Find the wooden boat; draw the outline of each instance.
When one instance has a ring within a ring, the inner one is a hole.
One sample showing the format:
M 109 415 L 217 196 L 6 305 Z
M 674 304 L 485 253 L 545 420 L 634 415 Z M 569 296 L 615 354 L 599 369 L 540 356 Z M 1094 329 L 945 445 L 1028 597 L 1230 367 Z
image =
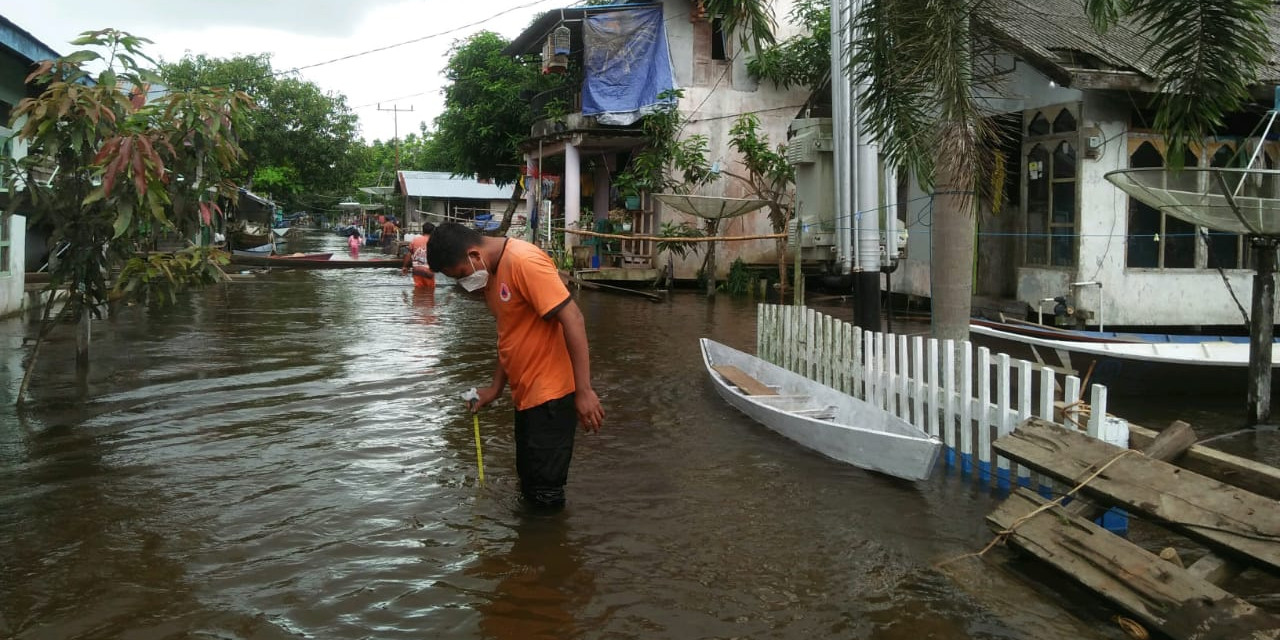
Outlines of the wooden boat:
M 703 337 L 700 341 L 705 366 L 720 396 L 743 413 L 793 441 L 835 459 L 865 469 L 909 480 L 921 480 L 929 477 L 941 453 L 942 443 L 916 427 L 866 402 L 745 353 Z
M 233 253 L 231 260 L 232 264 L 243 266 L 256 266 L 285 267 L 311 269 L 338 269 L 401 268 L 404 262 L 398 259 L 338 260 L 331 259 L 332 254 L 314 254 L 267 256 L 238 253 Z
M 1249 352 L 1248 338 L 1239 337 L 1079 332 L 1038 325 L 973 320 L 969 332 L 984 346 L 1107 386 L 1109 391 L 1122 395 L 1161 393 L 1166 394 L 1199 394 L 1246 393 Z M 1272 367 L 1280 366 L 1280 349 L 1273 349 Z

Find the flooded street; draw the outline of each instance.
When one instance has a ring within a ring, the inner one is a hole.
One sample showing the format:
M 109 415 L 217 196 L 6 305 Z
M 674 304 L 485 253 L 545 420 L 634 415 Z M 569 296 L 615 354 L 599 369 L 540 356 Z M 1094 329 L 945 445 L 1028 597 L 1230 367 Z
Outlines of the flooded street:
M 1000 497 L 942 473 L 915 486 L 872 475 L 799 448 L 732 410 L 716 396 L 702 368 L 696 340 L 704 336 L 753 351 L 755 308 L 751 302 L 680 295 L 667 304 L 589 292 L 578 293 L 591 341 L 594 381 L 608 414 L 601 433 L 578 438 L 564 514 L 527 515 L 517 501 L 510 399 L 480 413 L 487 484 L 478 485 L 471 422 L 457 394 L 490 378 L 494 360 L 494 326 L 482 302 L 443 284 L 434 296 L 418 294 L 397 271 L 282 271 L 188 295 L 167 309 L 131 308 L 95 325 L 92 375 L 83 389 L 72 374 L 74 336 L 62 328 L 43 352 L 26 410 L 12 409 L 32 328 L 17 319 L 0 324 L 6 346 L 0 392 L 0 637 L 11 638 L 876 638 L 1122 638 L 1099 601 L 1067 589 L 1065 581 L 997 553 L 991 560 L 963 560 L 938 571 L 934 563 L 980 549 L 990 539 L 983 519 Z M 341 241 L 315 232 L 305 250 Z

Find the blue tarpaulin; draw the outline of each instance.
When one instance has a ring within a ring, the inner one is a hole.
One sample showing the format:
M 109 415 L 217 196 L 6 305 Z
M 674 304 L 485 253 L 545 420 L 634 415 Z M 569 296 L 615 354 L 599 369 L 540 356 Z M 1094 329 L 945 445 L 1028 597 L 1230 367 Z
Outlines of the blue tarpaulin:
M 671 99 L 659 100 L 659 95 L 675 87 L 661 7 L 615 11 L 587 15 L 584 24 L 585 64 L 585 81 L 582 99 L 584 115 L 595 116 L 600 124 L 629 125 Z

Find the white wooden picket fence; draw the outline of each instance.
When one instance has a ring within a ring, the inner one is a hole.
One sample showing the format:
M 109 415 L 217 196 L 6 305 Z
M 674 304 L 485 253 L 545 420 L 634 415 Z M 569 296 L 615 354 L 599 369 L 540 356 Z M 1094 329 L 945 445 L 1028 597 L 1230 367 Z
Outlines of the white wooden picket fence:
M 760 304 L 757 320 L 757 355 L 763 359 L 861 399 L 890 412 L 943 441 L 947 466 L 959 468 L 961 475 L 973 475 L 975 481 L 1005 489 L 1014 481 L 1024 486 L 1050 484 L 993 453 L 991 443 L 1032 415 L 1098 436 L 1106 416 L 1107 390 L 1103 385 L 1092 384 L 1088 404 L 1081 402 L 1081 379 L 1003 354 L 994 354 L 986 347 L 914 336 L 868 332 L 843 321 L 802 306 Z

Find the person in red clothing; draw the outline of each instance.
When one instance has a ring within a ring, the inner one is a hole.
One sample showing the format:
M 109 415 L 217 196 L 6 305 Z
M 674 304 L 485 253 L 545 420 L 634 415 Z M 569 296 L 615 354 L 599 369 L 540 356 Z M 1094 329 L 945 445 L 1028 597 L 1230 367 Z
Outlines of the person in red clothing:
M 454 222 L 436 227 L 427 246 L 429 269 L 454 279 L 467 291 L 483 291 L 488 308 L 497 320 L 498 360 L 490 386 L 478 390 L 479 400 L 472 403 L 473 412 L 495 400 L 510 385 L 515 408 L 516 464 L 523 498 L 537 507 L 562 508 L 576 425 L 580 422 L 585 431 L 598 432 L 605 416 L 600 401 L 591 385 L 588 346 L 583 315 L 561 280 L 555 264 L 545 252 L 526 241 L 502 237 L 484 236 L 474 229 Z
M 411 240 L 409 244 L 409 249 L 405 256 L 401 271 L 402 275 L 408 274 L 411 266 L 415 288 L 434 290 L 435 286 L 434 274 L 429 268 L 427 258 L 427 245 L 431 234 L 435 228 L 434 224 L 428 222 L 423 224 L 422 234 Z

